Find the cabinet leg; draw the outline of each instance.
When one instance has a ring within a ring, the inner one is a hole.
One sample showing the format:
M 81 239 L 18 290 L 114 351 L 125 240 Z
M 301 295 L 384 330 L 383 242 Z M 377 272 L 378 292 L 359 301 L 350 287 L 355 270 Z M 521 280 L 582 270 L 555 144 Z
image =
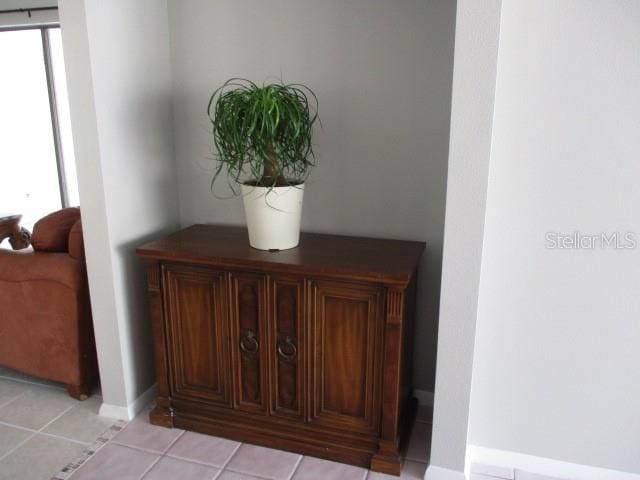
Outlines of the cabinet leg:
M 173 412 L 169 407 L 165 407 L 160 405 L 156 405 L 152 410 L 149 415 L 149 419 L 151 424 L 165 427 L 169 428 L 173 428 Z
M 399 476 L 401 472 L 403 461 L 401 456 L 397 453 L 379 451 L 379 452 L 372 457 L 370 469 L 374 471 L 391 475 Z
M 76 399 L 82 401 L 86 400 L 91 394 L 91 387 L 88 385 L 67 385 L 66 389 L 68 393 L 71 397 Z
M 385 473 L 393 475 L 400 475 L 403 463 L 403 457 L 401 453 L 405 451 L 408 445 L 409 439 L 414 422 L 417 410 L 417 400 L 412 397 L 408 401 L 404 416 L 404 420 L 400 427 L 399 435 L 397 441 L 383 440 L 380 441 L 378 451 L 372 458 L 371 463 L 371 469 L 377 472 Z

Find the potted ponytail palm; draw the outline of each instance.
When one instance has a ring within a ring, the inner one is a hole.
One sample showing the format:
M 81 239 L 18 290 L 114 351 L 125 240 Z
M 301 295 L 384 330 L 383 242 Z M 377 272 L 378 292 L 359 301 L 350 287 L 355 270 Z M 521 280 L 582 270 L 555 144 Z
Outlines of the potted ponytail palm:
M 295 84 L 271 84 L 260 86 L 246 79 L 231 79 L 213 93 L 209 101 L 208 112 L 213 126 L 214 148 L 218 164 L 211 184 L 212 188 L 221 174 L 226 173 L 233 193 L 242 194 L 251 247 L 263 250 L 280 250 L 296 247 L 299 242 L 300 224 L 305 181 L 313 165 L 312 130 L 317 117 L 317 97 L 307 86 Z

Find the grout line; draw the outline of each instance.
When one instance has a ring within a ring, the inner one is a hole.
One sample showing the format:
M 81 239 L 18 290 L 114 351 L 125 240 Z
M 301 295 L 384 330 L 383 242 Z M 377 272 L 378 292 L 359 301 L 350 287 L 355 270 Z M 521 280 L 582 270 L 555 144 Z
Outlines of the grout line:
M 246 472 L 238 469 L 230 468 L 225 468 L 224 471 L 226 471 L 246 476 L 260 480 L 269 480 L 264 477 L 256 477 L 255 474 L 249 473 Z
M 163 458 L 162 456 L 158 456 L 143 472 L 138 478 L 137 480 L 142 480 L 159 461 Z
M 66 413 L 76 405 L 72 405 L 67 408 L 61 413 L 43 426 L 38 430 L 36 431 L 32 429 L 22 428 L 26 430 L 34 432 L 29 436 L 22 442 L 21 442 L 15 447 L 0 457 L 0 461 L 5 458 L 27 442 L 28 441 L 33 438 L 39 433 Z
M 47 423 L 42 427 L 38 430 L 30 429 L 23 427 L 20 429 L 32 432 L 28 437 L 13 448 L 0 457 L 0 461 L 6 458 L 15 451 L 37 435 L 44 429 L 54 422 L 71 409 L 76 405 L 72 405 L 66 409 L 60 414 Z M 7 425 L 15 427 L 14 425 L 9 424 Z
M 167 454 L 162 455 L 170 459 L 171 459 L 199 465 L 212 468 L 220 469 L 225 468 L 218 465 L 215 465 L 210 463 L 206 463 L 200 460 L 182 457 L 174 454 Z
M 26 443 L 31 439 L 37 435 L 37 432 L 34 432 L 21 442 L 20 442 L 13 448 L 8 451 L 3 455 L 0 456 L 0 461 L 4 460 L 6 458 L 15 451 Z
M 29 380 L 1 375 L 0 376 L 1 379 L 13 381 L 26 384 L 38 386 L 46 388 L 50 388 L 58 390 L 65 391 L 65 387 L 61 386 L 42 383 L 36 382 L 38 381 Z
M 234 451 L 233 451 L 229 457 L 223 464 L 221 468 L 221 471 L 225 469 L 239 450 L 242 445 L 243 444 L 239 442 L 237 446 Z
M 157 450 L 153 450 L 142 447 L 127 444 L 116 441 L 112 439 L 107 442 L 107 443 L 118 446 L 127 448 L 146 453 L 156 455 L 163 456 L 165 455 L 161 452 Z
M 0 425 L 5 426 L 11 427 L 17 429 L 27 431 L 33 433 L 38 433 L 38 430 L 36 430 L 26 427 L 9 423 L 2 421 L 0 421 Z
M 64 411 L 54 418 L 47 423 L 38 430 L 39 434 L 41 432 L 57 420 L 76 406 L 77 405 L 72 405 L 67 408 Z
M 0 420 L 0 425 L 3 426 L 9 427 L 20 430 L 29 432 L 35 434 L 39 434 L 60 439 L 88 446 L 90 445 L 90 443 L 68 437 L 62 435 L 36 430 L 30 428 L 1 421 Z
M 165 456 L 167 453 L 173 446 L 185 433 L 184 429 L 183 431 L 178 434 L 175 439 L 170 442 L 170 443 L 162 453 L 162 456 Z
M 39 429 L 35 429 L 15 424 L 7 423 L 9 422 L 0 421 L 0 425 L 11 427 L 13 428 L 30 432 L 34 434 L 41 433 L 47 435 L 61 438 L 66 440 L 70 440 L 79 443 L 85 443 L 75 440 L 71 439 L 57 435 L 46 433 L 42 431 L 49 426 L 49 425 L 57 420 L 75 406 L 73 405 L 64 410 L 64 411 L 52 419 Z
M 85 446 L 89 446 L 92 444 L 87 442 L 86 442 L 60 435 L 46 432 L 37 432 L 41 435 L 50 437 L 67 441 L 71 442 Z
M 178 441 L 185 432 L 183 431 L 177 435 L 164 450 L 149 466 L 138 478 L 137 480 L 142 480 L 160 460 L 165 457 L 166 452 L 168 452 L 173 445 Z
M 239 470 L 227 469 L 225 469 L 221 471 L 223 471 L 237 474 L 248 479 L 255 480 L 273 480 L 273 478 L 256 476 L 256 474 L 251 474 L 243 472 Z
M 6 403 L 0 404 L 0 408 L 3 408 L 9 405 L 20 398 L 25 395 L 26 392 L 22 392 L 15 397 L 7 401 Z
M 298 460 L 297 460 L 296 464 L 293 469 L 287 480 L 291 480 L 297 471 L 304 457 L 303 455 L 300 455 Z
M 74 470 L 71 473 L 67 478 L 67 480 L 71 479 L 74 475 L 86 465 L 90 459 L 94 456 L 107 445 L 111 443 L 113 436 L 107 440 L 103 443 L 91 453 L 91 455 L 85 458 L 83 462 Z M 100 437 L 100 435 L 93 443 L 89 445 L 85 451 L 95 444 Z M 112 428 L 110 427 L 104 431 L 107 432 Z M 112 426 L 116 424 L 113 422 Z M 129 420 L 126 424 L 130 423 Z M 116 433 L 114 436 L 118 434 Z

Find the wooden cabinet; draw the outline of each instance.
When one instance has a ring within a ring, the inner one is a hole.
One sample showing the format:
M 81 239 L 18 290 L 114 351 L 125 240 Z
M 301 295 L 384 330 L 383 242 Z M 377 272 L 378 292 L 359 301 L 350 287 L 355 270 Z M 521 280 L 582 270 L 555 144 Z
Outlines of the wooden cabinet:
M 258 274 L 239 272 L 230 272 L 229 277 L 231 296 L 230 314 L 231 322 L 231 347 L 232 373 L 234 380 L 234 408 L 241 411 L 254 412 L 266 414 L 268 393 L 268 365 L 269 341 L 267 331 L 266 276 Z
M 166 288 L 165 309 L 169 318 L 167 340 L 171 366 L 170 381 L 172 394 L 177 398 L 198 399 L 230 407 L 232 398 L 228 338 L 228 317 L 226 301 L 227 284 L 224 273 L 200 268 L 166 265 L 163 270 Z
M 158 384 L 157 406 L 151 413 L 151 423 L 192 430 L 368 467 L 381 472 L 400 474 L 401 451 L 414 404 L 411 393 L 411 364 L 417 263 L 424 248 L 423 243 L 311 234 L 303 234 L 298 248 L 275 253 L 250 249 L 244 228 L 196 225 L 138 248 L 138 254 L 146 260 Z
M 377 432 L 379 424 L 379 396 L 381 377 L 375 374 L 380 371 L 382 332 L 384 318 L 382 310 L 383 290 L 379 287 L 327 280 L 321 281 L 312 280 L 310 284 L 311 302 L 310 334 L 311 340 L 311 364 L 309 370 L 311 387 L 310 394 L 311 409 L 310 420 L 313 424 L 369 434 Z
M 270 280 L 269 313 L 269 327 L 271 333 L 270 344 L 273 348 L 269 363 L 272 372 L 270 414 L 275 417 L 298 420 L 302 420 L 304 413 L 304 391 L 306 375 L 304 375 L 306 347 L 304 280 L 294 277 L 283 277 L 277 275 Z

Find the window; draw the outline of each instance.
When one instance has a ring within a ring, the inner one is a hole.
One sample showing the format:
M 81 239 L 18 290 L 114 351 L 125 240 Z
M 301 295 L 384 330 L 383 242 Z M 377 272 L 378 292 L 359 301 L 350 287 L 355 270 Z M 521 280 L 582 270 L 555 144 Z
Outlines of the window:
M 0 78 L 0 214 L 23 214 L 22 225 L 31 230 L 35 222 L 43 216 L 60 208 L 79 204 L 75 165 L 61 36 L 59 27 L 46 26 L 26 29 L 12 29 L 0 31 L 0 63 L 2 67 Z

